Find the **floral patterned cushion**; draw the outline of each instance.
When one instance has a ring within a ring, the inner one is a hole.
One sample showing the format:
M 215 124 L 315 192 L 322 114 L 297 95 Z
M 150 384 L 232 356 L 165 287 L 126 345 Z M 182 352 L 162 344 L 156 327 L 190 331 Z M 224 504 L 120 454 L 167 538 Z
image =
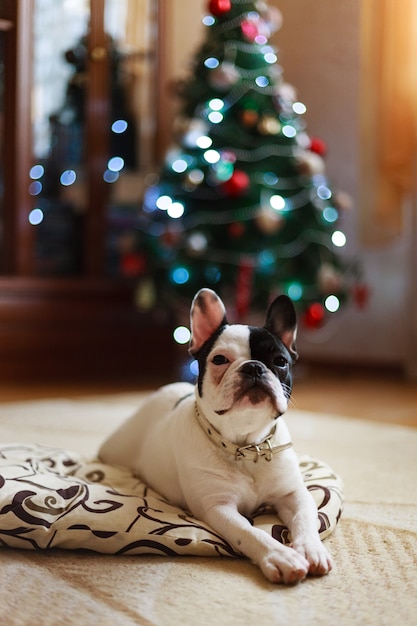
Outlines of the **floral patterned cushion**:
M 194 518 L 188 513 L 170 504 L 126 469 L 84 460 L 76 454 L 64 450 L 40 446 L 16 445 L 0 446 L 0 546 L 30 549 L 86 549 L 109 554 L 124 554 L 203 555 L 239 556 L 228 542 L 207 525 Z M 305 482 L 317 505 L 319 533 L 323 539 L 334 530 L 340 517 L 343 504 L 343 487 L 341 481 L 325 463 L 309 457 L 300 457 L 300 466 Z M 253 525 L 262 528 L 284 544 L 290 541 L 288 530 L 271 510 L 258 510 L 253 517 Z

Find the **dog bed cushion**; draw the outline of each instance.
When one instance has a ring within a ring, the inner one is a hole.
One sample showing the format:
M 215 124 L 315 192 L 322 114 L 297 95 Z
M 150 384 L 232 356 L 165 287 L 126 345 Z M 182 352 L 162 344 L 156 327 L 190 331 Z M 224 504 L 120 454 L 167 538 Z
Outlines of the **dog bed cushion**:
M 12 445 L 0 446 L 0 546 L 29 549 L 86 549 L 101 553 L 126 555 L 143 554 L 221 556 L 240 556 L 225 539 L 208 526 L 194 518 L 189 513 L 170 504 L 126 469 L 85 460 L 78 455 L 64 450 L 42 446 Z M 316 503 L 318 511 L 318 528 L 322 540 L 333 531 L 340 517 L 343 504 L 343 488 L 341 480 L 325 463 L 311 457 L 300 457 L 299 461 L 304 480 Z M 290 543 L 289 532 L 271 509 L 257 511 L 251 519 L 254 526 L 262 528 L 282 543 Z

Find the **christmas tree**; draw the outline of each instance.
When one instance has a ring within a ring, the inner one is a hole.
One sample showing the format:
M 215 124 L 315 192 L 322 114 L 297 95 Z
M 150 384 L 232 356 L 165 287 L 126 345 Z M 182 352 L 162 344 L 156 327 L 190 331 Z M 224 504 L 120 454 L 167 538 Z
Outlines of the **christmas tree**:
M 175 145 L 169 150 L 157 181 L 147 189 L 140 226 L 141 246 L 147 259 L 149 277 L 139 288 L 139 300 L 150 305 L 153 298 L 173 304 L 187 302 L 200 287 L 208 286 L 219 292 L 235 310 L 235 319 L 243 318 L 252 310 L 264 309 L 271 298 L 278 293 L 287 293 L 302 313 L 305 324 L 311 328 L 319 325 L 348 299 L 356 282 L 358 271 L 354 263 L 347 263 L 339 254 L 347 239 L 338 225 L 343 210 L 344 196 L 333 191 L 325 175 L 324 156 L 326 148 L 322 141 L 307 134 L 304 118 L 306 106 L 297 100 L 295 88 L 284 82 L 275 49 L 269 43 L 270 35 L 281 26 L 281 16 L 278 10 L 269 8 L 263 0 L 210 0 L 205 18 L 206 38 L 195 56 L 192 74 L 179 91 L 184 105 L 175 126 Z

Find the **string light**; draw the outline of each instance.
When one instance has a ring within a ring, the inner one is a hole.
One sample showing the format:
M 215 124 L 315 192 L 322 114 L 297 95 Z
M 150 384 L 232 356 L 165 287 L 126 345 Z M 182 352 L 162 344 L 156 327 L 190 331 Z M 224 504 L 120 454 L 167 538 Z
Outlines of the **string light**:
M 44 167 L 40 164 L 38 164 L 33 166 L 30 170 L 29 175 L 32 180 L 36 180 L 41 178 L 44 174 Z
M 295 102 L 292 106 L 293 111 L 297 114 L 301 115 L 306 113 L 307 109 L 305 105 L 301 102 Z
M 182 173 L 186 171 L 188 166 L 187 161 L 184 159 L 177 159 L 172 163 L 171 167 L 174 172 L 178 173 Z
M 324 200 L 328 200 L 332 197 L 332 193 L 330 189 L 326 186 L 324 185 L 320 185 L 317 189 L 317 194 L 320 199 Z
M 213 164 L 217 163 L 220 160 L 221 156 L 219 152 L 213 149 L 209 150 L 207 150 L 204 154 L 204 158 L 208 163 Z
M 29 223 L 33 225 L 38 225 L 42 222 L 44 218 L 44 214 L 42 210 L 39 208 L 34 208 L 34 209 L 30 211 L 28 218 Z
M 181 345 L 188 343 L 190 341 L 191 335 L 190 331 L 187 327 L 183 326 L 180 326 L 175 329 L 173 333 L 173 337 L 176 342 Z
M 184 214 L 185 208 L 183 204 L 179 202 L 171 202 L 173 203 L 169 205 L 167 209 L 167 213 L 171 218 L 175 219 L 179 219 Z
M 115 172 L 118 172 L 122 170 L 124 166 L 124 160 L 122 157 L 118 156 L 113 156 L 115 157 L 110 158 L 107 165 L 108 169 Z
M 342 231 L 335 231 L 332 235 L 331 239 L 332 239 L 333 244 L 337 247 L 343 247 L 345 246 L 347 241 L 346 236 Z
M 167 195 L 163 195 L 159 197 L 158 197 L 156 201 L 156 205 L 160 210 L 164 210 L 165 211 L 172 205 L 173 201 L 171 197 Z
M 186 268 L 182 267 L 177 267 L 172 270 L 171 275 L 171 280 L 176 284 L 181 285 L 187 283 L 190 277 L 189 271 Z
M 209 27 L 214 25 L 216 21 L 214 17 L 210 15 L 208 15 L 203 17 L 202 21 L 204 25 Z
M 203 149 L 207 149 L 212 145 L 213 141 L 209 136 L 202 135 L 204 136 L 199 136 L 196 141 L 196 145 L 200 148 Z
M 325 302 L 325 306 L 328 311 L 333 313 L 337 311 L 340 307 L 340 302 L 338 298 L 334 295 L 331 295 L 326 298 Z
M 294 301 L 298 301 L 302 298 L 304 290 L 301 284 L 297 282 L 295 282 L 288 285 L 287 290 L 287 295 Z
M 123 133 L 127 130 L 128 126 L 128 124 L 126 120 L 120 119 L 115 121 L 114 121 L 111 127 L 111 129 L 114 133 L 118 134 L 122 134 Z
M 110 184 L 114 183 L 115 182 L 119 179 L 119 172 L 115 172 L 108 169 L 104 172 L 103 177 L 104 181 Z
M 221 111 L 224 107 L 224 101 L 218 98 L 213 98 L 215 99 L 210 100 L 208 104 L 209 108 L 214 111 Z
M 255 80 L 256 85 L 261 88 L 266 87 L 269 85 L 269 79 L 265 76 L 261 75 L 263 76 L 258 76 Z
M 223 114 L 217 111 L 212 111 L 208 114 L 208 118 L 210 122 L 214 124 L 218 124 L 222 122 L 224 118 Z
M 337 221 L 339 216 L 338 212 L 335 208 L 330 206 L 331 207 L 327 207 L 324 209 L 322 214 L 325 221 L 329 223 L 333 223 Z
M 42 191 L 43 187 L 41 182 L 37 181 L 33 181 L 29 186 L 29 194 L 33 196 L 39 195 Z
M 282 211 L 285 210 L 286 206 L 286 202 L 284 198 L 282 196 L 278 195 L 273 195 L 270 199 L 270 204 L 272 208 L 278 211 Z
M 293 138 L 295 137 L 297 133 L 294 127 L 290 125 L 287 124 L 282 127 L 282 134 L 288 138 Z

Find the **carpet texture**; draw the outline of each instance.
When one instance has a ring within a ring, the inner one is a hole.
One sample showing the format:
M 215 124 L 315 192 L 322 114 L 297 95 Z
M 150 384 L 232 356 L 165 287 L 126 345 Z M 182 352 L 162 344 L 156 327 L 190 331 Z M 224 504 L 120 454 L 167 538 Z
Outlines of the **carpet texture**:
M 215 557 L 106 556 L 83 551 L 51 551 L 33 552 L 5 549 L 0 551 L 0 623 L 17 626 L 65 624 L 79 626 L 95 623 L 105 626 L 151 625 L 156 626 L 215 626 L 266 624 L 320 624 L 324 626 L 372 625 L 381 626 L 396 624 L 411 626 L 417 623 L 417 430 L 291 410 L 286 417 L 298 453 L 312 455 L 325 461 L 343 478 L 345 486 L 345 508 L 341 521 L 326 543 L 333 555 L 335 567 L 327 577 L 307 580 L 295 587 L 274 586 L 266 581 L 257 567 L 247 560 Z M 0 404 L 0 443 L 38 444 L 64 448 L 92 458 L 102 440 L 134 411 L 143 398 L 144 394 L 125 394 L 103 398 Z

